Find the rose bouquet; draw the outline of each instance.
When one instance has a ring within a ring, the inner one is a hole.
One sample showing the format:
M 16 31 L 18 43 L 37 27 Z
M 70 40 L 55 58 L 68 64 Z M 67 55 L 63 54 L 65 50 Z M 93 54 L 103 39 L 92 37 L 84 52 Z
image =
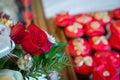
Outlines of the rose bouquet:
M 13 24 L 9 19 L 8 21 L 7 16 L 5 16 L 0 18 L 0 80 L 20 80 L 27 79 L 25 80 L 32 78 L 32 80 L 36 79 L 43 80 L 38 77 L 45 75 L 46 76 L 47 76 L 52 72 L 57 71 L 57 72 L 61 71 L 62 67 L 67 66 L 72 64 L 67 60 L 67 59 L 66 55 L 62 52 L 62 47 L 63 49 L 66 45 L 62 43 L 56 41 L 54 37 L 50 35 L 46 32 L 39 28 L 37 25 L 33 24 L 28 25 L 27 27 L 20 22 L 15 23 Z

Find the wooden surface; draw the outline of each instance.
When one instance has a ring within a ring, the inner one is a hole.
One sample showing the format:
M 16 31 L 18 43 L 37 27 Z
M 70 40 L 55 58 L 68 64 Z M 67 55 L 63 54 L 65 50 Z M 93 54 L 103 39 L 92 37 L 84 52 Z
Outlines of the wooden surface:
M 35 24 L 36 24 L 46 31 L 50 34 L 54 36 L 55 36 L 56 39 L 61 42 L 66 43 L 67 43 L 67 42 L 66 38 L 62 29 L 56 26 L 54 22 L 54 18 L 47 19 L 45 18 L 43 9 L 44 9 L 42 5 L 42 4 L 41 0 L 31 0 L 32 5 L 33 17 Z M 67 67 L 63 69 L 61 75 L 62 73 L 62 80 L 77 80 L 76 74 L 75 73 L 73 69 L 73 67 Z M 68 57 L 69 61 L 71 61 L 71 58 L 66 48 L 65 50 L 64 50 Z
M 46 31 L 48 31 L 46 21 L 44 14 L 43 8 L 42 5 L 42 1 L 40 0 L 31 0 L 32 9 L 34 22 L 36 24 Z
M 58 41 L 65 43 L 67 43 L 67 41 L 62 28 L 59 28 L 59 27 L 55 25 L 54 20 L 54 18 L 51 18 L 47 20 L 48 28 L 49 33 L 53 35 L 57 38 Z M 62 80 L 77 80 L 75 73 L 73 69 L 73 67 L 68 67 L 64 69 L 63 70 L 63 75 L 64 73 L 63 77 L 64 79 Z M 70 62 L 71 62 L 71 58 L 67 50 L 68 49 L 65 49 L 65 53 L 66 53 Z

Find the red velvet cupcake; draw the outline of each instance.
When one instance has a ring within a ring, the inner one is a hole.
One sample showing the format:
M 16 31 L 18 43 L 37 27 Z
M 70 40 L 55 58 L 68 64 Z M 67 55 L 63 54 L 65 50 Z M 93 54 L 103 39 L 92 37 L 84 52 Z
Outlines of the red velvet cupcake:
M 67 37 L 73 38 L 77 38 L 83 36 L 84 34 L 84 32 L 83 25 L 79 23 L 75 22 L 73 24 L 66 27 L 65 27 L 64 31 Z
M 116 35 L 112 35 L 109 39 L 109 42 L 111 46 L 117 49 L 120 49 L 120 37 Z
M 102 64 L 107 64 L 107 62 L 106 62 L 108 57 L 109 57 L 113 54 L 109 51 L 98 51 L 94 53 L 93 58 L 96 63 L 97 67 L 98 66 Z
M 94 19 L 98 21 L 104 25 L 110 22 L 111 22 L 111 18 L 108 13 L 109 12 L 97 12 L 93 13 L 93 15 Z
M 96 21 L 93 21 L 89 23 L 85 28 L 86 35 L 91 36 L 99 36 L 103 34 L 104 34 L 105 31 L 103 26 L 100 22 Z
M 120 19 L 120 8 L 117 8 L 112 11 L 112 16 L 117 19 Z
M 119 74 L 117 70 L 115 70 L 117 69 L 112 66 L 108 65 L 101 65 L 97 67 L 96 67 L 93 72 L 92 75 L 92 80 L 119 80 Z
M 110 29 L 112 33 L 118 36 L 120 35 L 120 20 L 116 20 L 118 21 L 112 21 L 112 23 L 110 25 Z
M 95 50 L 103 51 L 104 50 L 110 50 L 110 46 L 108 42 L 108 41 L 105 36 L 95 36 L 91 38 L 90 38 L 89 42 L 92 48 Z
M 85 25 L 92 21 L 93 20 L 92 16 L 91 16 L 87 14 L 79 14 L 74 16 L 75 21 L 84 25 Z
M 110 66 L 111 65 L 117 69 L 119 69 L 120 67 L 120 57 L 119 53 L 115 52 L 116 51 L 112 51 L 111 50 L 112 54 L 109 58 L 108 56 L 107 62 Z
M 89 74 L 93 71 L 95 64 L 91 56 L 81 57 L 83 56 L 77 56 L 79 57 L 75 57 L 75 59 L 73 61 L 75 65 L 74 67 L 75 71 L 76 72 L 80 74 L 84 74 L 82 75 L 87 74 Z
M 86 40 L 82 38 L 77 38 L 75 39 L 74 39 L 68 43 L 68 49 L 71 55 L 76 56 L 86 56 L 90 55 L 91 48 L 90 47 L 90 46 Z
M 102 64 L 108 64 L 116 68 L 117 70 L 120 66 L 120 57 L 119 53 L 118 53 L 114 51 L 98 51 L 94 53 L 93 58 L 97 66 L 101 65 Z
M 58 26 L 63 27 L 70 25 L 74 22 L 74 20 L 72 16 L 70 16 L 68 12 L 62 12 L 64 13 L 59 13 L 56 15 L 55 22 Z

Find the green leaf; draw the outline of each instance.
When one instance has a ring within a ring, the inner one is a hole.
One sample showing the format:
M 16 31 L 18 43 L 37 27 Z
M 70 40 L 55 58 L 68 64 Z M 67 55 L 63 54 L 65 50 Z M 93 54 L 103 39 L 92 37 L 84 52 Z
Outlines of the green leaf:
M 61 69 L 65 66 L 71 66 L 71 64 L 68 60 L 66 56 L 62 51 L 62 49 L 67 45 L 62 43 L 57 42 L 56 43 L 52 45 L 52 47 L 49 52 L 44 52 L 41 54 L 37 56 L 32 56 L 33 58 L 33 67 L 29 70 L 31 71 L 25 71 L 21 70 L 22 73 L 24 77 L 30 76 L 36 78 L 42 74 L 44 74 L 48 75 L 50 72 L 55 71 L 61 71 Z M 11 52 L 13 53 L 20 57 L 24 55 L 25 53 L 22 49 L 16 48 L 18 49 L 15 49 Z M 8 67 L 9 68 L 16 70 L 18 70 L 18 67 L 15 63 L 14 66 L 9 62 L 7 62 L 7 64 L 8 65 L 2 64 Z M 2 62 L 5 61 L 4 63 L 6 63 L 6 62 L 4 59 Z M 0 66 L 4 67 L 1 65 L 0 65 Z
M 35 56 L 33 56 L 34 61 L 39 61 L 39 55 Z
M 2 58 L 0 60 L 0 69 L 4 68 L 5 64 L 8 60 L 8 58 L 6 57 Z
M 53 45 L 58 46 L 62 48 L 63 48 L 67 45 L 66 44 L 58 42 L 57 42 Z
M 60 43 L 56 43 L 55 45 L 54 43 L 51 49 L 47 54 L 46 52 L 46 58 L 51 59 L 56 55 L 58 51 L 59 51 L 66 46 L 66 44 Z
M 49 62 L 47 63 L 49 64 L 46 64 L 43 70 L 44 70 L 48 73 L 52 72 L 53 71 L 61 71 L 62 67 L 67 66 L 71 66 L 71 64 L 68 60 L 66 56 L 67 55 L 62 55 L 62 56 L 58 58 L 57 56 L 53 61 Z

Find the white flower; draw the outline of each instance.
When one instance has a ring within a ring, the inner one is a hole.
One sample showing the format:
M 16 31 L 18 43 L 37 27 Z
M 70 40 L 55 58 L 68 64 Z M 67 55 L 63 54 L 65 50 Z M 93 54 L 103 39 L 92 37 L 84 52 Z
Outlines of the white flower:
M 53 37 L 53 36 L 49 34 L 45 31 L 46 34 L 50 42 L 55 43 L 56 43 L 55 37 Z
M 0 70 L 0 80 L 23 80 L 23 78 L 22 74 L 18 71 L 16 71 L 8 69 L 2 69 L 4 70 Z
M 38 76 L 38 80 L 48 80 L 44 77 L 47 75 L 42 74 L 44 75 L 41 75 L 39 78 Z
M 37 78 L 39 80 L 48 80 L 44 77 L 47 76 L 43 74 Z M 35 78 L 31 77 L 27 77 L 29 78 L 25 78 L 25 80 L 37 80 Z
M 56 71 L 54 71 L 49 74 L 50 80 L 59 80 L 60 78 L 59 73 Z

